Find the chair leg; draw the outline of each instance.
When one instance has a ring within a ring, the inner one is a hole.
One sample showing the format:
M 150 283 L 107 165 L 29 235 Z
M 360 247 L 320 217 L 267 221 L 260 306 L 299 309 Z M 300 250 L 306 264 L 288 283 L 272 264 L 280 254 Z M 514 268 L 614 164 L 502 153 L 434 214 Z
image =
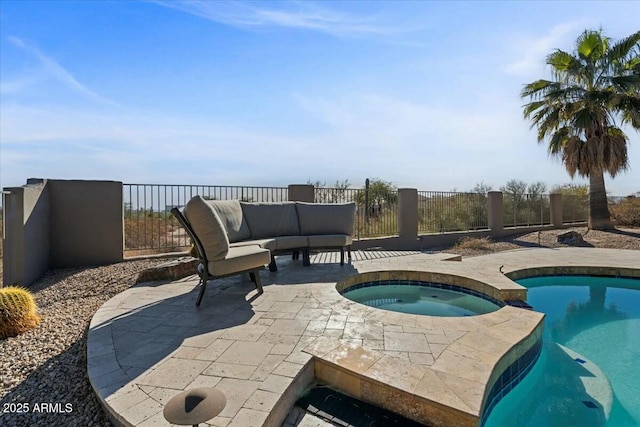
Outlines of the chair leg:
M 299 259 L 300 253 L 299 251 L 293 251 L 292 254 L 292 260 L 296 260 Z
M 200 306 L 202 300 L 205 292 L 209 277 L 208 276 L 208 272 L 203 267 L 202 271 L 201 280 L 202 284 L 200 290 L 199 295 L 196 302 L 196 306 Z
M 256 274 L 254 272 L 250 272 L 249 275 L 251 282 L 256 283 Z
M 343 266 L 344 264 L 344 254 L 345 256 L 344 248 L 341 248 L 340 251 L 340 265 Z
M 351 247 L 350 244 L 347 248 L 348 254 L 348 263 L 351 264 L 352 262 Z
M 269 269 L 271 272 L 275 272 L 277 271 L 277 267 L 274 255 L 271 255 L 271 261 L 269 265 Z
M 255 287 L 258 292 L 258 294 L 262 294 L 263 292 L 260 275 L 259 274 L 259 270 L 254 270 L 256 271 L 251 273 Z
M 303 249 L 303 266 L 307 267 L 310 266 L 310 251 L 309 249 L 305 249 L 304 251 Z

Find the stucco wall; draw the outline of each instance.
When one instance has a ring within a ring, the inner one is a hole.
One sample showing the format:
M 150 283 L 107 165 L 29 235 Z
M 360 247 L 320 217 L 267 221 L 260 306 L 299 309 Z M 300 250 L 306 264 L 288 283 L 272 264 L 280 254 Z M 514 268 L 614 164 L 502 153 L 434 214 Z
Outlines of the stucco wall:
M 45 180 L 33 180 L 27 185 L 20 187 L 5 188 L 3 211 L 4 216 L 3 241 L 3 286 L 18 285 L 28 285 L 39 278 L 49 267 L 49 251 L 50 247 L 49 222 L 49 192 Z
M 71 267 L 109 264 L 123 260 L 123 243 L 124 239 L 122 182 L 112 181 L 48 180 L 50 196 L 50 217 L 51 223 L 50 234 L 51 244 L 50 257 L 51 265 L 55 267 Z

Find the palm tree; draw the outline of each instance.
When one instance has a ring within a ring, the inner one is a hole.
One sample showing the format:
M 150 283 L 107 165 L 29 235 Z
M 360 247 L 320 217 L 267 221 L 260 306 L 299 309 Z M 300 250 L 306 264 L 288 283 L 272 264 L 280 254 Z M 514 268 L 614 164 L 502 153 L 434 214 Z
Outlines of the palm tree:
M 574 53 L 557 50 L 547 56 L 546 63 L 552 67 L 553 80 L 538 80 L 526 85 L 521 94 L 524 99 L 528 97 L 531 102 L 523 106 L 524 117 L 531 120 L 532 124 L 538 131 L 538 143 L 548 138 L 548 151 L 551 155 L 560 157 L 571 177 L 577 174 L 589 177 L 590 210 L 589 229 L 613 229 L 608 208 L 604 178 L 604 171 L 613 177 L 628 168 L 627 144 L 628 138 L 619 126 L 629 125 L 636 130 L 640 130 L 640 31 L 614 43 L 600 31 L 586 30 L 576 39 Z

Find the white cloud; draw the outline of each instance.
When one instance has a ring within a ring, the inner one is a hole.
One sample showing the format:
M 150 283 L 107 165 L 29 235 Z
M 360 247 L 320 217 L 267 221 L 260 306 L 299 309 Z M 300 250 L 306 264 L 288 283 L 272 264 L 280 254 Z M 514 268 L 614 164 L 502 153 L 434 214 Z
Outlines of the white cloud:
M 489 110 L 466 111 L 461 108 L 451 108 L 423 103 L 418 103 L 371 93 L 361 94 L 349 93 L 337 99 L 317 98 L 300 95 L 296 97 L 302 108 L 318 120 L 327 124 L 339 135 L 368 147 L 386 147 L 391 143 L 418 150 L 432 150 L 443 151 L 447 149 L 474 150 L 480 149 L 479 141 L 490 141 L 491 148 L 500 149 L 502 144 L 508 144 L 499 136 L 507 135 L 515 130 L 526 129 L 527 125 L 522 122 L 518 110 L 514 110 L 505 105 L 500 109 L 493 108 Z
M 576 31 L 583 28 L 584 22 L 570 22 L 553 26 L 543 37 L 531 36 L 524 38 L 515 38 L 513 48 L 516 53 L 516 59 L 506 65 L 504 69 L 508 74 L 523 77 L 539 76 L 543 69 L 546 56 L 551 53 L 556 49 L 561 48 L 568 49 L 567 42 L 577 37 Z
M 6 95 L 19 93 L 23 91 L 27 88 L 32 86 L 39 80 L 34 76 L 23 76 L 13 80 L 0 82 L 0 94 Z
M 215 22 L 244 28 L 274 26 L 316 31 L 338 36 L 379 35 L 386 35 L 408 31 L 407 27 L 391 27 L 377 23 L 371 18 L 365 18 L 329 9 L 307 1 L 293 2 L 281 2 L 275 3 L 278 7 L 267 8 L 267 3 L 256 2 L 250 3 L 238 1 L 219 1 L 159 0 L 154 3 L 200 17 Z
M 79 82 L 71 73 L 52 58 L 44 54 L 41 50 L 36 47 L 26 43 L 18 37 L 10 36 L 9 40 L 13 45 L 24 50 L 32 55 L 41 63 L 48 74 L 67 87 L 71 89 L 85 98 L 95 103 L 119 108 L 123 108 L 112 100 L 98 94 Z M 3 91 L 20 89 L 21 82 L 15 82 L 7 88 L 3 88 Z

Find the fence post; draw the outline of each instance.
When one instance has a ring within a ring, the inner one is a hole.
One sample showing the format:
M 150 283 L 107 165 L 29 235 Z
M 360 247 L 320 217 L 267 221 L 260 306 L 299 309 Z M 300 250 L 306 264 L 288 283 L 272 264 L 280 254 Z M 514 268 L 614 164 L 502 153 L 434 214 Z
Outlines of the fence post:
M 315 201 L 315 195 L 314 186 L 309 184 L 292 184 L 288 186 L 288 201 L 296 201 L 312 203 Z
M 504 228 L 503 215 L 504 211 L 503 198 L 503 193 L 499 191 L 490 191 L 488 194 L 487 204 L 488 202 L 488 224 L 490 231 L 491 237 L 498 237 Z
M 418 238 L 418 196 L 417 189 L 407 188 L 403 189 L 398 189 L 398 231 L 403 249 L 412 250 L 419 249 L 420 246 Z
M 563 223 L 563 202 L 561 193 L 554 193 L 550 195 L 550 204 L 551 224 L 556 228 L 562 227 Z

